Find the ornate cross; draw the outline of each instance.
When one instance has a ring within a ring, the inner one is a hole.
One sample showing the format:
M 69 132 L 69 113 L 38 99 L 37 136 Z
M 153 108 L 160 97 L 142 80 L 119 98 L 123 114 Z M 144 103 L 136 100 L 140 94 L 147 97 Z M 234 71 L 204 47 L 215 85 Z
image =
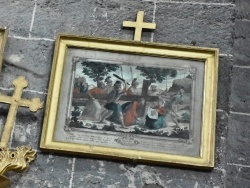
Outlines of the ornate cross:
M 6 122 L 2 136 L 0 144 L 1 149 L 2 148 L 7 148 L 11 133 L 11 132 L 13 128 L 17 112 L 18 107 L 20 106 L 25 107 L 29 107 L 29 108 L 32 112 L 36 112 L 37 110 L 42 108 L 43 106 L 39 98 L 34 98 L 30 100 L 26 99 L 22 99 L 21 96 L 24 88 L 28 86 L 28 81 L 23 76 L 19 76 L 18 78 L 13 81 L 13 86 L 14 84 L 15 88 L 13 96 L 9 96 L 3 95 L 0 92 L 0 102 L 10 104 L 10 107 Z
M 138 11 L 137 16 L 136 22 L 128 21 L 123 21 L 123 27 L 131 27 L 135 28 L 134 40 L 137 41 L 141 41 L 142 28 L 143 29 L 156 29 L 156 24 L 154 23 L 149 23 L 143 22 L 144 12 L 145 11 Z

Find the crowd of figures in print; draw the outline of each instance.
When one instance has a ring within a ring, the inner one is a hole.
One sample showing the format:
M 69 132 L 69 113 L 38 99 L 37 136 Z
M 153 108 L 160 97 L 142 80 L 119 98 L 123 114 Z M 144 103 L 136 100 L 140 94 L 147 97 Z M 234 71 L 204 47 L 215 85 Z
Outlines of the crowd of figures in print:
M 104 62 L 99 60 L 80 58 L 73 58 L 75 69 L 73 76 L 72 96 L 68 130 L 79 130 L 86 129 L 100 131 L 125 132 L 128 133 L 176 138 L 189 139 L 192 105 L 192 89 L 193 81 L 192 74 L 193 70 L 189 68 L 166 68 L 139 66 L 121 63 L 109 62 Z

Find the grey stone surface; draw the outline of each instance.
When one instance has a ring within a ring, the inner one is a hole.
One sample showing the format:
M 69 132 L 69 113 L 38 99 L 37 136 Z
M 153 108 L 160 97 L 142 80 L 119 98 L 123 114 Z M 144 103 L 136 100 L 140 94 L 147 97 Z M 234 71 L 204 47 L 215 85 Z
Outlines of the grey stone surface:
M 11 187 L 26 188 L 30 187 L 31 188 L 35 187 L 38 188 L 68 188 L 69 186 L 71 170 L 72 170 L 72 159 L 68 158 L 64 156 L 57 156 L 49 154 L 42 154 L 38 153 L 37 158 L 33 164 L 32 164 L 27 172 L 23 173 L 9 173 L 8 176 L 10 177 L 11 181 Z
M 32 36 L 39 37 L 54 38 L 57 33 L 67 33 L 81 35 L 92 35 L 96 36 L 116 38 L 127 39 L 132 39 L 133 30 L 122 30 L 122 22 L 125 20 L 131 21 L 135 21 L 136 15 L 138 10 L 145 10 L 145 22 L 152 22 L 153 11 L 153 7 L 154 7 L 152 2 L 143 2 L 140 0 L 129 0 L 125 1 L 113 0 L 101 0 L 75 1 L 73 0 L 67 1 L 67 7 L 59 1 L 54 0 L 50 1 L 45 0 L 39 1 L 36 15 L 36 21 L 32 32 Z M 151 34 L 147 32 L 143 34 L 143 39 L 148 41 L 151 35 Z
M 249 21 L 250 17 L 250 10 L 249 1 L 247 0 L 235 0 L 236 8 L 236 18 L 239 19 L 248 19 Z
M 40 40 L 38 41 L 9 38 L 6 47 L 5 51 L 4 62 L 2 72 L 0 76 L 0 87 L 9 88 L 13 88 L 12 81 L 19 76 L 23 75 L 29 83 L 28 89 L 37 91 L 42 92 L 46 91 L 48 87 L 48 83 L 50 75 L 51 70 L 52 58 L 54 46 L 54 42 Z
M 224 183 L 223 182 L 224 175 L 219 171 L 215 170 L 211 173 L 212 172 L 204 172 L 191 170 L 187 170 L 174 168 L 158 167 L 154 169 L 153 167 L 147 167 L 147 171 L 155 172 L 157 174 L 161 177 L 161 181 L 162 183 L 158 185 L 163 185 L 164 187 L 175 188 L 177 184 L 180 187 L 214 187 L 218 186 L 219 187 L 223 187 Z
M 249 167 L 237 166 L 228 165 L 226 168 L 227 174 L 227 182 L 226 187 L 229 188 L 249 188 L 250 182 L 250 169 Z
M 227 162 L 230 163 L 240 164 L 249 165 L 250 163 L 250 136 L 249 138 L 250 132 L 250 116 L 248 115 L 243 115 L 231 114 L 229 123 L 228 127 L 227 144 L 227 153 L 226 151 Z
M 10 30 L 10 35 L 17 35 L 25 37 L 28 37 L 29 33 L 30 25 L 32 17 L 32 14 L 34 6 L 34 1 L 30 0 L 15 0 L 11 1 L 7 0 L 1 0 L 0 13 L 0 25 L 8 27 Z
M 34 113 L 31 112 L 27 109 L 23 109 L 18 111 L 21 111 L 19 112 L 18 112 L 16 121 L 13 134 L 11 145 L 12 148 L 16 148 L 18 146 L 22 145 L 26 145 L 31 147 L 34 149 L 39 150 L 40 139 L 41 137 L 42 125 L 44 113 L 44 110 L 38 110 L 38 112 Z
M 232 52 L 232 40 L 233 24 L 233 20 L 234 6 L 220 6 L 201 4 L 196 4 L 192 5 L 188 4 L 178 4 L 178 5 L 166 2 L 157 4 L 157 8 L 155 21 L 158 25 L 157 29 L 154 35 L 154 41 L 158 42 L 162 42 L 174 44 L 180 44 L 202 46 L 220 48 L 220 53 L 231 54 Z
M 7 95 L 11 96 L 13 92 L 12 80 L 20 75 L 24 75 L 30 83 L 23 93 L 23 98 L 39 97 L 45 103 L 54 47 L 54 42 L 46 39 L 53 39 L 57 33 L 62 32 L 81 35 L 89 35 L 125 39 L 132 39 L 133 30 L 121 29 L 122 21 L 127 20 L 135 21 L 137 10 L 145 10 L 145 21 L 150 22 L 154 19 L 157 24 L 157 28 L 154 32 L 154 41 L 163 43 L 182 44 L 220 48 L 218 91 L 216 128 L 215 169 L 211 171 L 185 169 L 177 167 L 173 168 L 166 166 L 141 165 L 134 166 L 127 163 L 65 155 L 41 153 L 39 145 L 44 113 L 44 109 L 32 114 L 27 108 L 19 108 L 10 147 L 14 148 L 21 145 L 28 145 L 38 150 L 37 159 L 30 167 L 28 171 L 22 174 L 8 173 L 12 183 L 12 187 L 21 188 L 39 187 L 96 188 L 174 188 L 178 187 L 189 188 L 220 188 L 249 187 L 250 179 L 250 148 L 249 143 L 250 87 L 249 82 L 250 78 L 249 33 L 250 5 L 248 0 L 188 0 L 156 1 L 156 8 L 154 17 L 154 2 L 138 0 L 90 0 L 86 1 L 74 0 L 14 0 L 10 1 L 2 0 L 0 8 L 0 25 L 6 25 L 10 27 L 10 35 L 5 52 L 3 69 L 0 75 L 0 92 Z M 0 128 L 5 123 L 9 105 L 0 104 Z M 152 37 L 151 32 L 143 32 L 143 41 L 150 41 Z M 32 15 L 34 19 L 32 28 Z
M 249 66 L 250 64 L 250 42 L 250 21 L 246 21 L 236 20 L 235 23 L 234 45 L 234 65 L 247 66 Z
M 160 187 L 176 188 L 176 184 L 179 187 L 219 187 L 223 187 L 225 179 L 225 174 L 219 170 L 213 170 L 211 174 L 211 172 L 206 172 L 189 170 L 174 168 L 156 166 L 152 166 L 140 165 L 134 166 L 127 164 L 117 162 L 105 161 L 100 161 L 89 159 L 76 158 L 75 165 L 74 178 L 73 183 L 74 181 L 73 187 L 82 188 L 89 188 L 96 187 L 94 188 L 111 187 L 149 187 L 162 188 Z
M 128 187 L 129 183 L 129 179 L 125 176 L 124 172 L 123 167 L 125 168 L 123 164 L 111 162 L 112 161 L 105 161 L 95 160 L 91 159 L 77 158 L 75 164 L 74 182 L 73 187 L 78 188 L 93 188 L 91 187 L 101 188 L 111 186 L 118 187 Z
M 220 109 L 228 111 L 228 106 L 231 90 L 231 80 L 232 75 L 233 61 L 231 57 L 221 57 L 219 58 L 219 62 L 218 73 L 219 71 L 218 78 L 218 85 L 217 104 L 217 109 Z
M 248 68 L 235 67 L 233 68 L 232 87 L 230 105 L 232 111 L 248 113 L 250 113 L 250 81 L 249 83 L 250 75 L 250 69 Z
M 146 184 L 141 188 L 164 188 L 164 187 L 157 184 Z
M 216 121 L 216 130 L 215 155 L 215 167 L 219 169 L 223 169 L 226 163 L 226 155 L 225 157 L 226 150 L 226 146 L 228 127 L 228 122 L 229 116 L 227 112 L 223 111 L 221 112 L 217 112 Z
M 228 3 L 234 3 L 235 0 L 169 0 L 172 2 L 181 3 L 185 2 L 184 3 L 196 4 L 197 3 L 208 3 L 206 4 L 213 3 L 221 3 L 222 5 Z M 158 2 L 164 2 L 164 0 L 155 0 Z

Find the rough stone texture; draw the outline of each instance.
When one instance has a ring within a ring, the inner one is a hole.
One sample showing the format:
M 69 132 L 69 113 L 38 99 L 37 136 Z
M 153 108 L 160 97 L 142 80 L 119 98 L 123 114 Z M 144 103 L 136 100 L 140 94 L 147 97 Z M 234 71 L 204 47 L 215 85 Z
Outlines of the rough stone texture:
M 38 6 L 36 15 L 37 16 L 32 33 L 32 36 L 39 37 L 54 38 L 57 33 L 68 33 L 82 35 L 92 35 L 96 36 L 116 38 L 127 39 L 132 39 L 133 31 L 129 29 L 125 30 L 122 30 L 122 21 L 126 20 L 131 21 L 135 21 L 137 10 L 144 10 L 146 15 L 145 22 L 152 22 L 153 10 L 153 2 L 143 2 L 139 0 L 129 0 L 125 1 L 113 0 L 97 0 L 79 1 L 71 0 L 67 1 L 67 5 L 61 3 L 61 1 L 55 0 L 50 1 L 44 0 L 38 2 Z M 142 39 L 148 41 L 151 35 L 151 33 L 145 32 Z M 46 26 L 50 25 L 50 27 Z
M 179 168 L 171 168 L 167 166 L 140 165 L 134 166 L 126 163 L 72 156 L 45 153 L 41 153 L 39 145 L 44 113 L 44 109 L 32 114 L 27 108 L 19 108 L 12 138 L 10 142 L 10 147 L 14 148 L 21 145 L 28 145 L 38 150 L 37 159 L 30 167 L 28 171 L 22 174 L 12 173 L 6 174 L 12 180 L 12 187 L 23 188 L 37 187 L 96 188 L 174 188 L 179 187 L 210 188 L 240 188 L 249 187 L 250 181 L 250 160 L 249 156 L 250 140 L 249 124 L 250 108 L 249 92 L 250 58 L 249 54 L 250 42 L 250 18 L 249 14 L 250 6 L 248 0 L 188 0 L 156 1 L 156 11 L 154 1 L 126 0 L 90 0 L 86 1 L 74 0 L 15 0 L 9 1 L 3 0 L 0 7 L 0 25 L 10 26 L 10 35 L 5 52 L 3 69 L 0 75 L 0 92 L 9 96 L 13 94 L 12 80 L 20 75 L 24 75 L 30 83 L 23 93 L 23 98 L 39 97 L 42 101 L 46 103 L 47 92 L 53 53 L 55 35 L 60 32 L 126 39 L 132 39 L 133 30 L 122 29 L 122 20 L 135 20 L 137 10 L 145 10 L 145 21 L 150 22 L 154 19 L 157 24 L 157 28 L 153 35 L 149 32 L 144 32 L 143 40 L 149 42 L 152 38 L 155 42 L 214 47 L 218 47 L 220 51 L 216 131 L 216 142 L 215 169 L 211 171 L 202 171 Z M 0 127 L 2 128 L 7 116 L 9 106 L 0 104 Z
M 162 188 L 164 187 L 157 184 L 146 184 L 141 188 Z
M 193 45 L 219 48 L 221 53 L 231 54 L 232 46 L 232 35 L 233 6 L 222 6 L 206 4 L 181 4 L 177 5 L 172 3 L 167 2 L 165 3 L 158 3 L 157 5 L 155 22 L 159 23 L 154 35 L 154 41 L 178 44 Z
M 10 30 L 10 35 L 19 35 L 24 37 L 28 37 L 29 33 L 30 25 L 32 16 L 32 12 L 34 7 L 34 1 L 30 0 L 15 0 L 11 1 L 7 0 L 1 0 L 0 13 L 0 25 L 8 27 Z
M 4 62 L 1 76 L 0 77 L 0 87 L 9 88 L 13 88 L 12 81 L 20 75 L 24 75 L 29 82 L 29 90 L 33 90 L 37 91 L 42 92 L 46 91 L 48 87 L 48 82 L 50 75 L 50 70 L 52 62 L 52 57 L 54 44 L 53 42 L 40 40 L 39 41 L 18 39 L 9 38 L 8 42 L 6 46 L 5 52 Z M 7 74 L 9 76 L 3 76 Z
M 250 151 L 249 147 L 250 139 L 249 134 L 250 136 L 250 128 L 249 130 L 250 124 L 250 116 L 248 115 L 243 115 L 231 114 L 229 123 L 228 127 L 227 150 L 227 161 L 230 163 L 234 163 L 238 164 L 249 165 L 250 163 Z
M 234 0 L 237 7 L 236 12 L 236 18 L 239 19 L 243 19 L 250 20 L 250 12 L 249 1 L 247 0 Z
M 218 85 L 217 108 L 220 109 L 228 111 L 228 104 L 230 96 L 231 91 L 231 80 L 232 75 L 233 61 L 231 57 L 220 57 L 219 60 L 219 68 L 218 73 L 219 71 L 218 80 Z
M 221 3 L 221 5 L 228 3 L 232 3 L 235 1 L 233 0 L 156 0 L 156 2 L 162 2 L 167 1 L 173 3 L 188 3 L 192 4 L 203 3 Z M 144 0 L 146 1 L 148 0 Z M 155 0 L 151 0 L 153 1 Z
M 74 177 L 75 181 L 74 182 L 73 187 L 78 188 L 89 188 L 93 187 L 100 188 L 107 186 L 107 187 L 113 185 L 113 186 L 126 187 L 129 185 L 129 180 L 126 176 L 122 167 L 125 169 L 124 165 L 119 163 L 116 163 L 108 161 L 102 161 L 90 159 L 87 159 L 77 158 L 75 164 L 75 171 Z
M 249 41 L 250 37 L 250 33 L 248 32 L 250 27 L 250 8 L 249 1 L 245 0 L 236 0 L 236 14 L 235 29 L 234 42 L 233 55 L 234 63 L 232 83 L 231 89 L 230 106 L 231 110 L 229 123 L 228 126 L 228 130 L 226 146 L 226 163 L 225 170 L 227 174 L 226 179 L 226 186 L 230 188 L 238 187 L 241 188 L 245 188 L 249 187 L 250 179 L 250 133 L 249 129 L 250 117 L 250 102 L 249 93 L 250 87 L 249 83 L 250 59 L 249 53 L 250 45 Z
M 237 166 L 232 165 L 228 165 L 226 168 L 227 174 L 227 182 L 226 187 L 229 188 L 249 188 L 250 176 L 249 177 L 250 172 L 250 168 L 249 167 Z
M 249 45 L 250 41 L 250 21 L 241 21 L 237 20 L 235 23 L 235 27 L 234 44 L 234 65 L 248 66 L 250 63 L 250 49 Z
M 34 188 L 32 187 L 41 188 L 59 188 L 59 187 L 63 188 L 67 188 L 69 187 L 69 183 L 73 158 L 69 158 L 64 156 L 56 156 L 49 154 L 44 154 L 38 153 L 37 157 L 34 163 L 30 166 L 28 171 L 24 173 L 9 173 L 9 176 L 11 176 L 12 186 L 15 187 L 13 186 L 20 188 L 29 188 L 27 187 Z
M 96 187 L 94 188 L 110 187 L 128 187 L 159 188 L 163 187 L 174 188 L 178 185 L 178 187 L 217 187 L 224 187 L 225 175 L 222 171 L 218 170 L 214 170 L 211 172 L 205 172 L 190 170 L 172 168 L 155 166 L 138 165 L 134 167 L 134 166 L 127 164 L 117 162 L 103 161 L 99 161 L 90 159 L 86 159 L 76 158 L 74 176 L 74 180 L 73 187 L 85 188 L 89 188 Z
M 217 112 L 216 121 L 216 140 L 215 145 L 216 143 L 215 154 L 215 165 L 217 169 L 223 169 L 223 168 L 226 163 L 226 158 L 225 154 L 226 150 L 226 141 L 228 129 L 228 122 L 229 114 L 224 111 L 220 112 Z M 223 172 L 224 174 L 224 171 Z
M 242 69 L 244 68 L 238 67 L 234 67 L 233 69 L 232 88 L 230 105 L 232 111 L 241 112 L 250 113 L 250 81 L 249 83 L 250 75 L 250 68 Z
M 25 110 L 23 110 L 17 114 L 17 117 L 14 129 L 13 136 L 11 144 L 11 148 L 15 148 L 18 146 L 22 145 L 26 145 L 31 147 L 34 149 L 39 149 L 39 144 L 41 136 L 42 125 L 43 119 L 44 114 L 44 110 L 39 110 L 39 111 L 35 113 L 31 113 L 28 108 Z M 26 117 L 25 119 L 22 117 Z

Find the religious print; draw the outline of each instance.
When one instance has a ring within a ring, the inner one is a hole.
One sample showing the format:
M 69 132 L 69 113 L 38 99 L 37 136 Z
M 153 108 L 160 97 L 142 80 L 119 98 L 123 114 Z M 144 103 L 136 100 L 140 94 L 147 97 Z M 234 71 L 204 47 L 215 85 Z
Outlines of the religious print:
M 204 64 L 198 61 L 179 59 L 155 57 L 132 54 L 126 54 L 85 49 L 69 48 L 66 53 L 65 62 L 62 74 L 62 81 L 60 85 L 59 102 L 55 121 L 54 138 L 56 142 L 70 143 L 123 149 L 142 150 L 153 152 L 167 152 L 173 154 L 184 154 L 190 156 L 198 156 L 200 153 L 202 112 L 203 96 Z M 49 113 L 56 112 L 54 110 Z
M 105 158 L 166 163 L 188 165 L 211 168 L 214 164 L 214 138 L 216 110 L 216 94 L 218 63 L 218 49 L 213 49 L 170 45 L 164 44 L 126 41 L 84 36 L 80 37 L 64 35 L 58 35 L 52 68 L 45 113 L 44 124 L 40 146 L 42 150 L 95 156 Z
M 104 131 L 108 132 L 136 134 L 161 137 L 189 139 L 192 129 L 190 125 L 191 121 L 191 113 L 192 87 L 194 83 L 193 76 L 195 73 L 195 68 L 165 68 L 136 66 L 132 63 L 129 65 L 123 62 L 118 63 L 99 59 L 92 59 L 77 57 L 73 57 L 72 62 L 75 68 L 73 73 L 72 96 L 69 112 L 68 123 L 65 127 L 66 131 L 74 130 L 83 131 L 86 129 L 96 131 Z

